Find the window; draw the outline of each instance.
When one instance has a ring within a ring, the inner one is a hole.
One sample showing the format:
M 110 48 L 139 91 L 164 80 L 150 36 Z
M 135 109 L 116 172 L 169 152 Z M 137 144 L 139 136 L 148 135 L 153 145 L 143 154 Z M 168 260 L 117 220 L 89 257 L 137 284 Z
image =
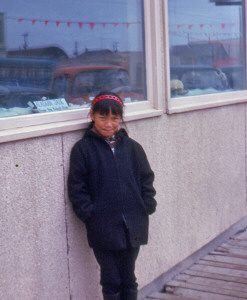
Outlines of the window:
M 13 1 L 3 0 L 1 4 L 0 35 L 0 45 L 3 44 L 0 60 L 0 117 L 13 116 L 21 114 L 40 113 L 36 104 L 41 100 L 44 107 L 47 99 L 65 98 L 69 109 L 88 107 L 91 101 L 96 94 L 107 89 L 114 91 L 120 95 L 124 101 L 130 102 L 143 101 L 147 99 L 146 90 L 145 75 L 140 81 L 136 80 L 137 72 L 145 73 L 145 63 L 143 0 L 122 0 L 116 1 L 90 0 L 46 0 L 42 1 L 20 0 L 13 5 Z M 2 30 L 3 24 L 6 31 Z M 5 32 L 5 37 L 1 35 Z
M 231 0 L 199 0 L 195 1 L 185 0 L 168 0 L 167 10 L 168 18 L 169 44 L 169 71 L 170 85 L 168 107 L 168 111 L 175 112 L 225 104 L 232 102 L 237 94 L 238 100 L 243 96 L 243 101 L 245 101 L 243 92 L 246 88 L 246 54 L 245 39 L 244 6 L 241 1 Z
M 85 128 L 88 123 L 88 113 L 90 104 L 95 94 L 105 89 L 109 89 L 119 94 L 125 102 L 125 121 L 162 115 L 161 104 L 162 85 L 155 79 L 163 80 L 158 76 L 162 67 L 161 59 L 162 45 L 155 41 L 160 39 L 160 28 L 162 28 L 162 2 L 149 0 L 65 0 L 43 1 L 21 0 L 15 1 L 3 0 L 1 4 L 0 19 L 0 33 L 4 31 L 0 43 L 0 142 L 71 131 Z

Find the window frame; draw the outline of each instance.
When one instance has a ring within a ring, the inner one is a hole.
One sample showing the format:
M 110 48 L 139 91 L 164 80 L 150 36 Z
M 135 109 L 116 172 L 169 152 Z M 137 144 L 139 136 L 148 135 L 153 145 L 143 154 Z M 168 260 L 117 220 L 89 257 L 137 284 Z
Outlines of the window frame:
M 164 94 L 161 75 L 163 73 L 161 33 L 163 25 L 163 0 L 143 0 L 144 4 L 144 36 L 145 42 L 146 74 L 147 100 L 133 103 L 126 103 L 124 118 L 125 122 L 141 119 L 159 116 L 163 114 L 163 105 L 162 101 Z M 89 108 L 84 108 L 75 110 L 33 114 L 0 118 L 0 143 L 8 142 L 25 139 L 50 135 L 80 130 L 86 128 L 90 120 L 89 115 Z
M 172 114 L 204 109 L 218 107 L 228 105 L 243 103 L 247 103 L 247 85 L 245 90 L 236 91 L 228 92 L 221 92 L 213 94 L 209 94 L 193 96 L 179 97 L 171 97 L 170 88 L 170 77 L 169 40 L 168 12 L 168 0 L 164 0 L 165 37 L 166 50 L 166 63 L 165 74 L 167 79 L 166 98 L 166 110 L 167 114 Z M 245 68 L 245 77 L 247 80 L 247 47 L 246 43 L 247 39 L 247 30 L 245 30 L 244 34 Z M 247 22 L 246 24 L 247 9 L 246 0 L 243 0 L 243 27 L 246 28 Z

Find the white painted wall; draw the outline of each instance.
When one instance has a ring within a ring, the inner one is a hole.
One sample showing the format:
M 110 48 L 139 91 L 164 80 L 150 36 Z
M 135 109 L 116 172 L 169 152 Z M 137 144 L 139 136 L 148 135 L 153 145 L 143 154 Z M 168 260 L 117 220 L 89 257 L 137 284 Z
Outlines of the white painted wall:
M 157 211 L 150 219 L 150 227 L 149 244 L 141 249 L 138 259 L 136 272 L 140 288 L 144 286 L 201 247 L 246 215 L 246 104 L 241 104 L 174 115 L 168 115 L 127 123 L 129 134 L 143 145 L 156 176 L 155 184 L 158 204 Z M 73 214 L 66 192 L 66 179 L 68 171 L 70 148 L 82 135 L 81 131 L 8 143 L 0 144 L 0 180 L 1 184 L 0 197 L 1 204 L 0 217 L 1 236 L 0 241 L 0 299 L 7 300 L 70 300 L 101 300 L 101 290 L 99 284 L 99 268 L 90 249 L 87 244 L 85 227 Z

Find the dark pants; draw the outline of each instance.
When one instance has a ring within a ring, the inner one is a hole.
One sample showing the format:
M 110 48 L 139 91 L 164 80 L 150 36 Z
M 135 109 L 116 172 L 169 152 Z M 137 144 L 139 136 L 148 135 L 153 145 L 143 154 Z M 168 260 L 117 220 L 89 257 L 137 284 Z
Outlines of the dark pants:
M 103 294 L 115 294 L 119 293 L 123 294 L 131 292 L 136 292 L 138 284 L 137 285 L 135 274 L 135 262 L 139 252 L 140 247 L 133 248 L 129 245 L 126 249 L 120 250 L 111 250 L 93 249 L 96 259 L 100 265 L 101 273 L 101 282 Z

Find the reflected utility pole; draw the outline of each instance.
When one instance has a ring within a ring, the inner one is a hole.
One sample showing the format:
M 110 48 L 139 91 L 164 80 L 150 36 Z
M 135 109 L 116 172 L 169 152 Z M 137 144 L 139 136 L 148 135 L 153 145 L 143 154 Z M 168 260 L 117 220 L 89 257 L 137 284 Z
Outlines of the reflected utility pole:
M 74 52 L 73 53 L 75 57 L 78 57 L 78 43 L 79 42 L 75 41 L 75 45 Z
M 27 50 L 28 46 L 27 37 L 28 39 L 29 33 L 25 33 L 22 35 L 24 40 L 23 47 L 24 50 Z

